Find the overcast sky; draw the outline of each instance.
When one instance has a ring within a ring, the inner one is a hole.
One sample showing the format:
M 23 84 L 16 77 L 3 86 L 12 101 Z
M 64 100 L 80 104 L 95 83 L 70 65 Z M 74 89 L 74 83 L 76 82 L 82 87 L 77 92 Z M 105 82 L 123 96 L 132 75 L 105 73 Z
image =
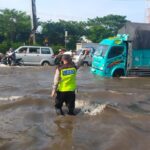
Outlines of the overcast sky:
M 105 16 L 109 14 L 122 15 L 127 16 L 127 19 L 134 22 L 145 22 L 146 20 L 146 8 L 148 5 L 145 0 L 36 0 L 37 13 L 37 17 L 44 21 L 49 20 L 57 21 L 59 19 L 81 21 L 81 20 L 85 21 L 88 18 L 92 19 L 92 18 Z M 9 8 L 11 9 L 14 8 L 18 10 L 22 10 L 28 12 L 26 13 L 30 14 L 30 6 L 31 0 L 0 0 L 0 9 Z

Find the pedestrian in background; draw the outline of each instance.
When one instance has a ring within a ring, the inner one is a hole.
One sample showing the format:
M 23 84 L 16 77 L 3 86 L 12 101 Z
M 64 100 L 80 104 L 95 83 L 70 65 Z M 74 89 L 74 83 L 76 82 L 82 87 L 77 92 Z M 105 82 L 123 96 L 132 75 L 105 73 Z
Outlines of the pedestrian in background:
M 59 49 L 59 52 L 54 61 L 55 65 L 60 65 L 62 56 L 64 54 L 65 50 L 66 49 Z

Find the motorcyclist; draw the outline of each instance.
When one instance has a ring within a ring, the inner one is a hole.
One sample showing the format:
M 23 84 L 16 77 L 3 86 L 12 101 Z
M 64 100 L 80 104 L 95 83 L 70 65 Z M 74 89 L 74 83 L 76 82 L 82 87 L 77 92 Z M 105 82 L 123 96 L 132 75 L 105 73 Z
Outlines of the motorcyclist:
M 6 54 L 7 60 L 9 65 L 14 65 L 16 61 L 16 55 L 12 48 L 10 48 L 8 52 Z
M 64 54 L 65 50 L 66 49 L 59 49 L 59 52 L 55 59 L 54 63 L 56 64 L 54 65 L 59 65 L 61 62 L 62 55 Z

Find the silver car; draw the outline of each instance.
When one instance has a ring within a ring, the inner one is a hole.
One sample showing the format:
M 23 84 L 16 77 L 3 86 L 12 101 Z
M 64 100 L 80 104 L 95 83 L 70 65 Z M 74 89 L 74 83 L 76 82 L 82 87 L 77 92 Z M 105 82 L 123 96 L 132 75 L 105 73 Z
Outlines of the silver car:
M 22 46 L 20 47 L 15 50 L 16 58 L 22 58 L 24 65 L 43 65 L 41 66 L 50 65 L 54 65 L 54 54 L 52 48 L 48 47 L 34 46 Z

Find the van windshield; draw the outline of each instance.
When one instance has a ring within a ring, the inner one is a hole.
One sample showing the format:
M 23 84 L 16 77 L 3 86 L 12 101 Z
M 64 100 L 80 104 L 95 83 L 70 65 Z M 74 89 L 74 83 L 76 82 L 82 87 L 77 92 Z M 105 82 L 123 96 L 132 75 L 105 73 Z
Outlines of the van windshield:
M 99 45 L 96 50 L 95 55 L 104 57 L 109 47 L 108 45 Z

